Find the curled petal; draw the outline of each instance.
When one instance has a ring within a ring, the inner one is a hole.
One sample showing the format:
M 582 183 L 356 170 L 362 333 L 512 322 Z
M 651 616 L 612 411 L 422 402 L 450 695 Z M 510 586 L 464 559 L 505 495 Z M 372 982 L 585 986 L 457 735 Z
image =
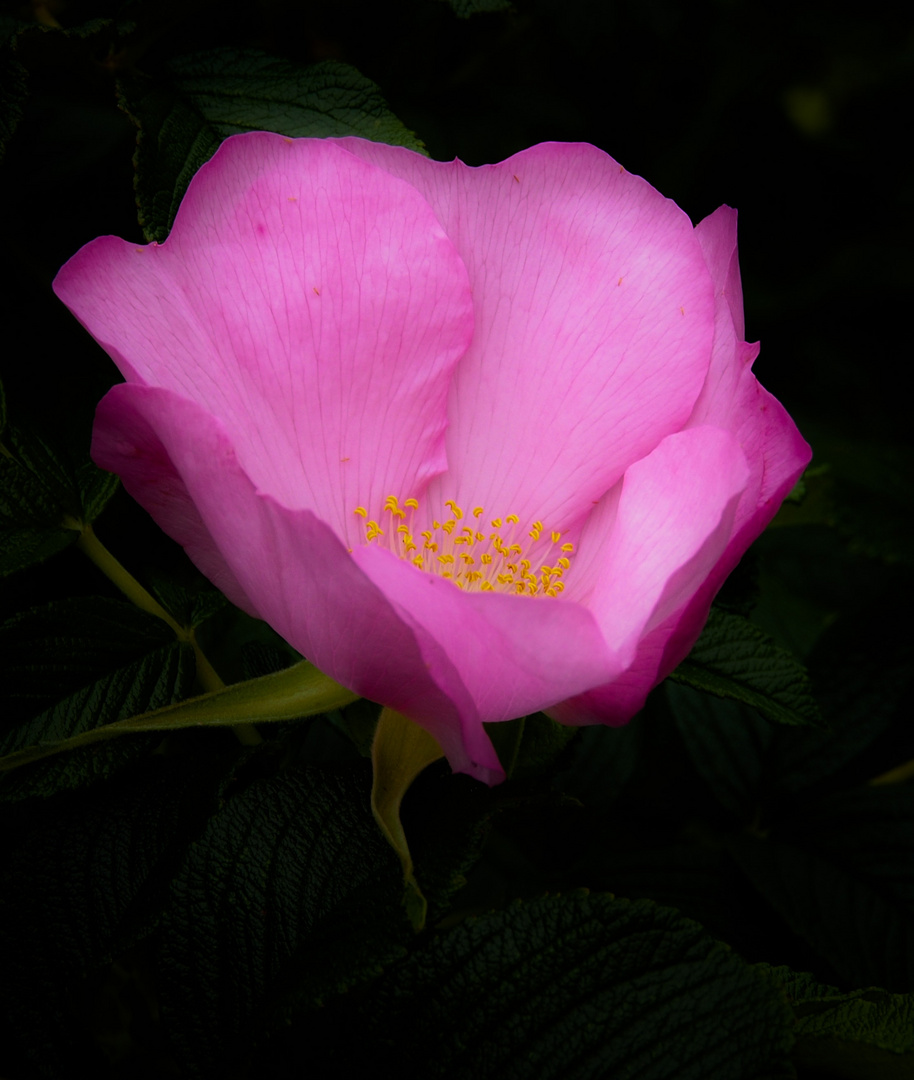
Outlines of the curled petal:
M 421 633 L 357 565 L 333 531 L 309 510 L 284 508 L 273 496 L 258 491 L 241 466 L 221 423 L 196 404 L 168 390 L 127 384 L 110 391 L 97 422 L 92 452 L 101 466 L 119 472 L 126 488 L 187 551 L 199 568 L 251 613 L 262 618 L 327 675 L 365 697 L 389 705 L 431 731 L 454 768 L 491 783 L 504 776 L 473 699 L 450 656 L 430 635 Z
M 647 670 L 640 655 L 643 643 L 662 627 L 669 634 L 668 619 L 688 605 L 690 598 L 703 586 L 728 547 L 736 509 L 750 474 L 737 440 L 727 431 L 705 427 L 691 429 L 665 438 L 655 451 L 629 469 L 619 492 L 610 531 L 602 536 L 595 531 L 601 519 L 595 514 L 581 538 L 582 557 L 595 545 L 599 548 L 599 576 L 595 576 L 587 602 L 596 617 L 609 648 L 624 661 L 624 669 L 617 678 L 563 703 L 549 713 L 564 723 L 624 722 L 639 709 L 656 680 L 644 677 Z

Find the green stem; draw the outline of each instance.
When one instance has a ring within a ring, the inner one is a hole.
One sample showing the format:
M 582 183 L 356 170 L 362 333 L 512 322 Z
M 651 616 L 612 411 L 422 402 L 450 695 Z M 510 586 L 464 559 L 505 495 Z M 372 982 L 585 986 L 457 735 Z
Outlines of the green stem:
M 214 692 L 223 689 L 225 685 L 200 647 L 193 631 L 180 625 L 169 613 L 127 570 L 98 539 L 91 525 L 66 516 L 63 526 L 78 531 L 79 535 L 76 545 L 135 605 L 162 620 L 172 629 L 179 641 L 190 644 L 194 650 L 197 675 L 200 683 L 205 691 Z M 235 727 L 236 736 L 242 745 L 256 745 L 263 741 L 254 724 L 240 724 Z
M 189 632 L 178 623 L 108 550 L 98 539 L 93 530 L 91 524 L 82 524 L 68 518 L 63 522 L 64 528 L 74 528 L 80 533 L 76 546 L 138 607 L 164 621 L 174 632 L 181 642 L 191 643 Z

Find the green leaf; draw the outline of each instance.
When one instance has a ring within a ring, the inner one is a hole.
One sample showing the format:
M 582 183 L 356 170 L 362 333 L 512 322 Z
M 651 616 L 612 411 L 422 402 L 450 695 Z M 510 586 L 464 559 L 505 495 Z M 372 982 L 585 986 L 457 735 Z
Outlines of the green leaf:
M 509 0 L 447 0 L 448 4 L 459 18 L 468 19 L 474 14 L 507 12 L 513 10 L 513 3 Z
M 174 87 L 139 76 L 118 82 L 118 104 L 137 127 L 137 142 L 134 157 L 135 189 L 139 223 L 148 241 L 163 242 L 169 233 L 181 201 L 193 176 L 218 148 L 222 138 L 192 104 L 181 97 Z
M 754 710 L 735 701 L 717 698 L 669 680 L 664 688 L 675 722 L 694 766 L 720 803 L 744 825 L 751 820 L 758 806 L 762 781 L 766 774 L 768 752 L 778 732 Z
M 58 602 L 20 614 L 0 626 L 0 648 L 7 662 L 8 676 L 3 689 L 10 715 L 31 718 L 5 731 L 0 739 L 0 758 L 26 746 L 57 741 L 185 698 L 191 691 L 196 671 L 192 648 L 178 643 L 164 623 L 124 602 L 90 597 Z M 87 747 L 0 776 L 0 801 L 14 801 L 82 786 L 109 775 L 129 761 L 148 752 L 161 739 L 153 734 Z
M 746 619 L 736 614 L 712 609 L 708 621 L 698 641 L 687 658 L 670 676 L 674 681 L 750 706 L 775 723 L 790 725 L 821 725 L 819 710 L 812 696 L 808 677 L 804 668 L 794 657 Z
M 292 1009 L 316 1004 L 370 978 L 402 953 L 412 933 L 400 907 L 403 885 L 399 862 L 373 821 L 369 808 L 370 766 L 360 760 L 343 772 L 314 769 L 257 781 L 225 804 L 190 851 L 174 883 L 172 900 L 162 923 L 160 985 L 162 1007 L 176 1050 L 191 1076 L 218 1074 L 249 1052 L 251 1034 L 269 1016 L 278 1021 Z
M 0 624 L 0 654 L 4 656 L 3 713 L 5 721 L 16 723 L 31 718 L 76 691 L 90 685 L 109 672 L 119 670 L 174 641 L 174 635 L 166 624 L 124 600 L 98 597 L 74 597 L 22 611 Z
M 893 994 L 883 989 L 872 987 L 856 990 L 846 993 L 835 987 L 820 983 L 812 974 L 792 971 L 789 967 L 760 964 L 757 969 L 777 983 L 785 993 L 797 1019 L 796 1032 L 798 1036 L 833 1036 L 853 1042 L 866 1043 L 897 1054 L 914 1053 L 914 994 Z
M 49 525 L 42 527 L 4 527 L 0 518 L 0 577 L 45 561 L 66 548 L 77 539 L 78 534 L 74 531 Z M 4 485 L 4 462 L 0 461 L 0 490 Z M 5 492 L 0 492 L 0 500 L 4 499 Z
M 209 619 L 229 607 L 229 602 L 225 596 L 212 586 L 210 582 L 201 575 L 196 574 L 188 581 L 179 581 L 153 570 L 147 575 L 150 588 L 155 597 L 179 625 L 188 628 L 196 628 Z M 288 657 L 285 664 L 277 666 L 288 666 Z
M 330 60 L 307 66 L 254 49 L 222 48 L 174 58 L 170 63 L 179 91 L 187 97 L 221 136 L 252 130 L 274 131 L 290 137 L 354 136 L 422 151 L 423 145 L 389 110 L 376 85 L 348 64 Z
M 118 478 L 104 472 L 87 460 L 85 447 L 71 450 L 35 431 L 23 431 L 9 424 L 3 431 L 4 444 L 0 446 L 0 577 L 44 560 L 75 541 L 78 537 L 77 524 L 90 524 L 98 516 L 117 489 Z
M 23 107 L 27 98 L 28 86 L 28 76 L 27 71 L 14 55 L 10 46 L 5 41 L 0 47 L 0 159 L 5 154 L 8 144 L 23 116 Z M 4 16 L 3 23 L 8 21 Z
M 120 104 L 137 126 L 136 185 L 139 220 L 148 239 L 162 242 L 167 235 L 191 178 L 226 136 L 243 131 L 268 130 L 292 137 L 356 136 L 422 151 L 422 143 L 390 112 L 376 85 L 347 64 L 330 60 L 307 66 L 253 49 L 224 47 L 173 58 L 169 66 L 175 82 L 169 87 L 138 79 L 123 82 L 119 87 Z
M 778 914 L 822 957 L 848 986 L 880 985 L 901 993 L 914 986 L 914 810 L 910 789 L 899 786 L 875 786 L 833 794 L 762 839 L 746 834 L 729 838 L 728 849 L 739 868 Z
M 692 1080 L 790 1076 L 791 1015 L 781 996 L 753 969 L 694 922 L 648 901 L 634 902 L 580 892 L 526 901 L 465 922 L 433 938 L 373 985 L 360 1001 L 342 1005 L 360 1039 L 339 1047 L 331 1064 L 335 1075 L 354 1075 L 371 1060 L 377 1073 L 434 1078 L 492 1080 L 580 1080 L 597 1077 Z

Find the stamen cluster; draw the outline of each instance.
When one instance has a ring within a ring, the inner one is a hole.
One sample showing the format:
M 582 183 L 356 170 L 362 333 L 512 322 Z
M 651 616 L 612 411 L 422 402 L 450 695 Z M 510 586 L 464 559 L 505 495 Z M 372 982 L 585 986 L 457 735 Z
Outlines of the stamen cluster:
M 383 544 L 401 558 L 410 560 L 417 568 L 449 580 L 467 591 L 497 591 L 532 596 L 558 596 L 564 589 L 563 575 L 570 567 L 575 545 L 569 542 L 561 543 L 561 532 L 546 529 L 541 521 L 533 521 L 528 529 L 521 526 L 518 515 L 512 514 L 487 519 L 483 506 L 474 507 L 467 519 L 462 508 L 452 499 L 444 502 L 450 514 L 431 520 L 430 527 L 414 533 L 414 521 L 420 504 L 416 498 L 406 498 L 401 506 L 396 496 L 390 495 L 385 500 L 379 520 L 370 519 L 366 507 L 358 506 L 353 513 L 364 519 L 366 542 Z

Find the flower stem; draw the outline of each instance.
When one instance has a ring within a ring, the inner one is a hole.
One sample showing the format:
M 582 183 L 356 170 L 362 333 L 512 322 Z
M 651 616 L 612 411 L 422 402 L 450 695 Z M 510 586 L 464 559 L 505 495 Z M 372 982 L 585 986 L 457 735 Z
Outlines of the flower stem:
M 201 649 L 192 628 L 186 628 L 180 625 L 160 603 L 139 583 L 99 540 L 90 525 L 66 516 L 63 526 L 78 531 L 79 535 L 76 545 L 135 605 L 165 622 L 173 631 L 180 642 L 192 645 L 194 652 L 198 680 L 206 692 L 213 692 L 224 688 L 225 684 Z M 256 745 L 263 741 L 254 724 L 234 725 L 236 736 L 242 745 Z
M 138 607 L 164 621 L 182 642 L 190 643 L 190 635 L 126 569 L 98 539 L 90 524 L 82 524 L 69 518 L 64 520 L 64 527 L 76 529 L 80 535 L 75 545 Z

